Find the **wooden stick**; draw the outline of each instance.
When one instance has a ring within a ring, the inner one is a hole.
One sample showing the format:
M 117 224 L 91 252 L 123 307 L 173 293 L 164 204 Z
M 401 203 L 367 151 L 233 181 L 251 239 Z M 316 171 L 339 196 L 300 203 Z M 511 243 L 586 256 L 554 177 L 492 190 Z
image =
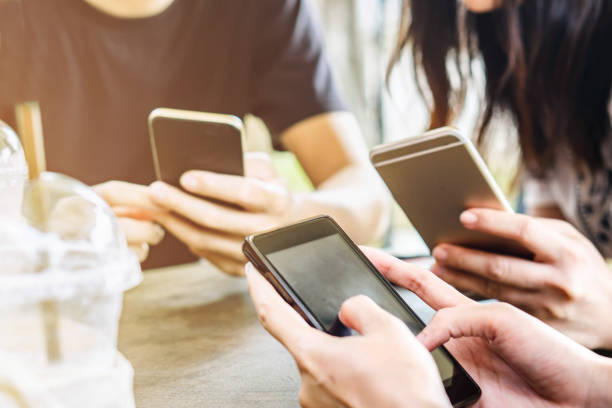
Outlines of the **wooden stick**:
M 16 106 L 15 111 L 18 132 L 22 141 L 29 170 L 29 180 L 37 180 L 46 169 L 46 165 L 40 108 L 38 102 L 27 102 Z M 48 362 L 55 362 L 61 360 L 61 351 L 59 341 L 59 316 L 56 301 L 43 301 L 41 305 L 41 310 Z M 32 197 L 37 202 L 33 203 L 34 208 L 38 208 L 39 215 L 35 221 L 40 230 L 45 231 L 47 212 L 46 203 L 47 205 L 46 195 L 41 187 Z M 41 265 L 41 270 L 44 270 L 46 265 Z
M 16 106 L 15 111 L 18 132 L 21 138 L 28 166 L 30 180 L 36 180 L 46 169 L 46 163 L 40 109 L 37 102 L 27 102 Z

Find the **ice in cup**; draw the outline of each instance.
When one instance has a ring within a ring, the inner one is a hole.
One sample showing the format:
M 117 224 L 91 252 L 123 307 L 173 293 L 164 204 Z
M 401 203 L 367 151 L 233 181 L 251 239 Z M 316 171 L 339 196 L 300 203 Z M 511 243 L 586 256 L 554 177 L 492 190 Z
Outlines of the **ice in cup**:
M 59 407 L 63 408 L 90 407 L 133 407 L 132 368 L 117 350 L 117 334 L 123 292 L 137 285 L 143 279 L 137 257 L 129 251 L 116 219 L 107 204 L 87 186 L 71 178 L 48 172 L 26 184 L 23 199 L 23 220 L 0 219 L 0 340 L 0 407 Z

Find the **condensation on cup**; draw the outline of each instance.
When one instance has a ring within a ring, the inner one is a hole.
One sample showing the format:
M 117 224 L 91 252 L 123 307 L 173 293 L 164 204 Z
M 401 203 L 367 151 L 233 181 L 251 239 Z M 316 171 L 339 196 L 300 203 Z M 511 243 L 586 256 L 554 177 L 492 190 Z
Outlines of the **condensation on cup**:
M 0 220 L 3 218 L 20 218 L 24 183 L 27 178 L 28 172 L 23 150 L 19 141 L 17 134 L 5 123 L 0 120 Z

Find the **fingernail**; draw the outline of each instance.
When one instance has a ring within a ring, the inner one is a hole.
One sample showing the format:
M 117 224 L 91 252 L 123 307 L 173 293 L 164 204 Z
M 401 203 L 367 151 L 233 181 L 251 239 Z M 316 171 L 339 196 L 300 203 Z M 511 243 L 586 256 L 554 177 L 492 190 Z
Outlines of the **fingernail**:
M 181 178 L 181 183 L 184 188 L 188 190 L 194 190 L 197 188 L 198 184 L 198 179 L 194 176 L 188 173 L 185 173 Z
M 150 186 L 152 197 L 156 200 L 163 201 L 165 197 L 166 193 L 166 189 L 164 185 L 162 183 L 156 182 Z
M 472 225 L 476 223 L 478 219 L 478 217 L 472 212 L 468 211 L 464 211 L 460 216 L 460 221 L 465 225 Z
M 446 260 L 448 256 L 448 252 L 442 247 L 436 247 L 433 252 L 433 257 L 438 261 L 442 261 Z

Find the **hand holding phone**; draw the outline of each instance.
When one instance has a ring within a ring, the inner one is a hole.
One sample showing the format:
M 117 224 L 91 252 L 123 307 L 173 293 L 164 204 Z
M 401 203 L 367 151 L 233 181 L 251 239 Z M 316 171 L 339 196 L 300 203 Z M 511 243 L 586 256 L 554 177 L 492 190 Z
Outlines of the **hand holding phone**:
M 410 289 L 438 312 L 430 324 L 417 338 L 431 350 L 455 337 L 447 347 L 463 366 L 474 375 L 483 390 L 479 403 L 483 406 L 519 407 L 544 405 L 554 407 L 571 406 L 587 406 L 612 400 L 608 384 L 612 374 L 612 363 L 571 341 L 545 324 L 506 304 L 479 304 L 464 296 L 428 271 L 405 263 L 379 250 L 363 248 L 365 254 L 376 268 L 394 283 Z M 307 405 L 322 407 L 336 407 L 339 400 L 354 406 L 445 406 L 436 398 L 442 391 L 426 385 L 432 373 L 419 357 L 426 354 L 409 341 L 403 342 L 399 327 L 391 330 L 390 315 L 362 297 L 354 298 L 342 305 L 340 317 L 350 328 L 367 328 L 359 339 L 332 337 L 309 326 L 252 267 L 247 273 L 251 295 L 261 320 L 266 329 L 287 347 L 297 361 L 303 380 L 299 398 Z M 408 355 L 419 364 L 415 366 L 403 360 Z
M 513 212 L 511 207 L 493 178 L 473 144 L 452 127 L 445 127 L 427 132 L 421 136 L 408 138 L 376 147 L 371 151 L 371 162 L 382 177 L 397 202 L 423 239 L 430 250 L 443 243 L 447 243 L 530 258 L 533 254 L 515 241 L 465 228 L 460 222 L 459 217 L 462 212 L 470 208 L 488 208 Z
M 445 343 L 450 352 L 473 377 L 482 388 L 482 395 L 477 406 L 490 407 L 524 407 L 547 406 L 552 407 L 581 406 L 594 406 L 607 395 L 607 401 L 612 401 L 609 382 L 612 377 L 612 359 L 597 356 L 537 319 L 507 304 L 501 303 L 478 303 L 469 299 L 425 269 L 418 268 L 396 259 L 379 250 L 368 248 L 362 248 L 367 257 L 390 281 L 412 291 L 437 311 L 434 317 L 416 338 L 431 350 Z M 586 388 L 594 392 L 585 393 Z
M 175 236 L 187 246 L 193 254 L 208 260 L 222 271 L 232 275 L 243 275 L 246 259 L 242 253 L 241 246 L 245 236 L 285 223 L 294 203 L 292 194 L 286 186 L 283 178 L 276 172 L 268 155 L 260 152 L 248 152 L 245 156 L 245 177 L 205 171 L 189 171 L 181 180 L 181 189 L 163 182 L 152 183 L 150 190 L 154 203 L 167 211 L 163 214 L 159 214 L 156 219 L 169 233 Z
M 531 313 L 569 337 L 590 348 L 612 349 L 612 327 L 609 323 L 609 312 L 612 308 L 612 278 L 609 267 L 604 259 L 592 243 L 570 224 L 565 221 L 528 216 L 487 209 L 471 209 L 460 217 L 467 228 L 511 239 L 530 249 L 536 255 L 534 261 L 446 244 L 439 245 L 433 252 L 436 262 L 431 271 L 459 289 L 509 302 Z
M 153 203 L 167 211 L 156 215 L 155 220 L 187 246 L 194 255 L 208 260 L 221 270 L 232 275 L 243 275 L 245 259 L 240 247 L 245 236 L 281 223 L 285 220 L 293 202 L 291 194 L 284 181 L 276 172 L 268 155 L 260 152 L 243 153 L 244 131 L 242 122 L 238 117 L 231 115 L 164 108 L 157 108 L 149 115 L 149 127 L 152 151 L 158 181 L 149 186 Z
M 250 292 L 264 327 L 284 345 L 294 357 L 303 380 L 299 396 L 301 406 L 323 408 L 343 406 L 362 407 L 407 406 L 418 406 L 418 402 L 429 407 L 450 407 L 435 364 L 430 355 L 403 323 L 383 310 L 368 298 L 361 296 L 352 298 L 343 303 L 339 314 L 341 319 L 347 326 L 360 333 L 361 337 L 342 338 L 332 336 L 311 327 L 276 293 L 274 289 L 249 263 L 246 269 Z
M 366 295 L 383 309 L 395 316 L 415 335 L 425 326 L 386 280 L 335 222 L 329 217 L 321 216 L 297 224 L 249 237 L 245 241 L 243 248 L 245 254 L 291 306 L 314 328 L 338 336 L 351 335 L 351 327 L 347 327 L 338 315 L 344 300 L 359 295 Z M 431 352 L 450 400 L 454 406 L 463 406 L 476 400 L 480 394 L 479 388 L 451 355 L 442 347 Z

